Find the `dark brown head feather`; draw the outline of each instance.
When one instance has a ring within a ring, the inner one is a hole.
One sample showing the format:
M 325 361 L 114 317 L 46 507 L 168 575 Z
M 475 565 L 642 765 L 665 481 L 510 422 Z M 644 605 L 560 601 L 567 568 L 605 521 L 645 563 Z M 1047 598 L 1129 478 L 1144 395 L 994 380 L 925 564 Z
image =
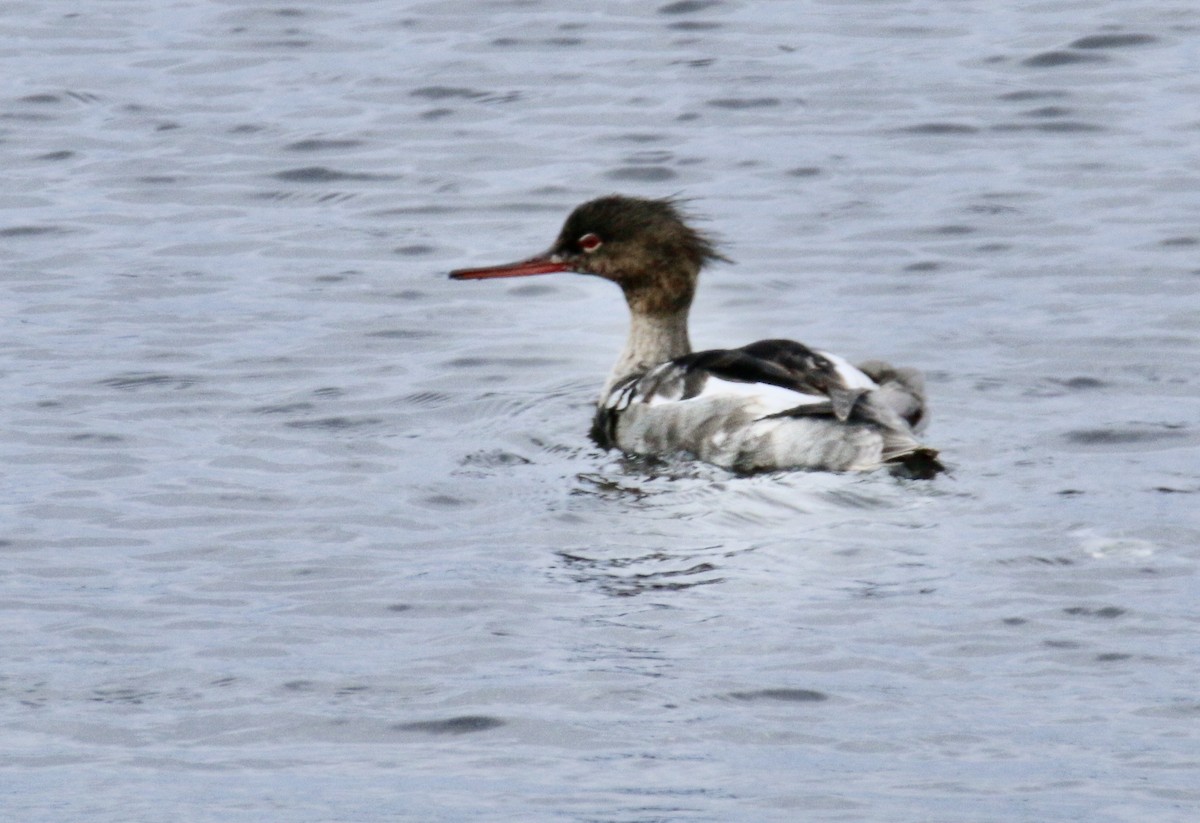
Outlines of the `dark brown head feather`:
M 711 238 L 687 224 L 676 199 L 649 199 L 610 195 L 582 204 L 567 219 L 552 252 L 571 262 L 575 270 L 611 279 L 621 286 L 632 310 L 650 314 L 664 314 L 686 309 L 691 303 L 700 269 L 711 260 L 728 260 L 718 253 Z M 601 246 L 588 253 L 580 244 L 580 239 L 590 234 L 599 238 Z

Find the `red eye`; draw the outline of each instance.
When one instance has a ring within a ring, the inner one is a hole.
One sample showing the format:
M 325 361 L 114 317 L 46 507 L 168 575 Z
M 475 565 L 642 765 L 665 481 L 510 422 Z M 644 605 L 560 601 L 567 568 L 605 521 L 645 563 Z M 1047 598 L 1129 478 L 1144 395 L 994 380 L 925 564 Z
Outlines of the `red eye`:
M 602 244 L 601 240 L 595 233 L 587 233 L 580 237 L 578 243 L 582 250 L 586 252 L 592 252 L 599 248 Z

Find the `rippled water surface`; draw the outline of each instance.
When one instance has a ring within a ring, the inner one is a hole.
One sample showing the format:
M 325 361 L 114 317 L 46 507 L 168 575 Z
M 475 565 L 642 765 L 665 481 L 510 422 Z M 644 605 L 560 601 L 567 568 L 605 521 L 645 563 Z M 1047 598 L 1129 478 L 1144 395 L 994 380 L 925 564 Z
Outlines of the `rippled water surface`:
M 0 787 L 7 820 L 112 821 L 1195 821 L 1200 801 L 1197 580 L 1200 557 L 1200 8 L 1183 0 L 720 2 L 125 2 L 1 6 L 0 369 L 0 595 L 5 650 L 0 668 Z M 786 335 L 856 358 L 885 357 L 926 370 L 935 409 L 929 436 L 954 469 L 933 483 L 796 473 L 740 478 L 684 461 L 654 466 L 601 452 L 586 439 L 591 405 L 624 334 L 624 306 L 609 283 L 576 277 L 454 284 L 447 269 L 517 258 L 546 247 L 575 203 L 610 192 L 687 196 L 737 264 L 708 270 L 694 312 L 693 339 L 704 348 Z

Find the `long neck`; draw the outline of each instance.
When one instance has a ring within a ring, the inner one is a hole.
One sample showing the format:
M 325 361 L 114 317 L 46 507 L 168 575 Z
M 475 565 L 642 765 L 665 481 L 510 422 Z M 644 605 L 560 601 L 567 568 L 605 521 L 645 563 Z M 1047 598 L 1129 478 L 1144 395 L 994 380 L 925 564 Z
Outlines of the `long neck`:
M 624 378 L 634 374 L 641 374 L 658 365 L 691 352 L 687 323 L 689 310 L 685 307 L 677 311 L 664 314 L 632 313 L 628 336 L 624 347 L 610 375 L 601 395 L 601 402 L 607 399 L 614 385 Z

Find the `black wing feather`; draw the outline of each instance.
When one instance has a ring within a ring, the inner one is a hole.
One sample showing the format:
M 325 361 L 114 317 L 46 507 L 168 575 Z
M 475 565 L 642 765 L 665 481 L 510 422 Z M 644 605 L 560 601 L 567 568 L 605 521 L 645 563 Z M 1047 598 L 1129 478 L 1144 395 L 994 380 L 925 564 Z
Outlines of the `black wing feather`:
M 831 411 L 841 420 L 847 420 L 864 389 L 848 387 L 834 364 L 822 355 L 797 342 L 788 340 L 763 340 L 737 349 L 696 352 L 677 359 L 674 363 L 687 371 L 690 378 L 685 385 L 685 398 L 699 395 L 709 374 L 724 380 L 773 385 L 810 395 L 824 395 L 830 398 L 830 408 L 806 406 L 801 409 L 806 413 Z

